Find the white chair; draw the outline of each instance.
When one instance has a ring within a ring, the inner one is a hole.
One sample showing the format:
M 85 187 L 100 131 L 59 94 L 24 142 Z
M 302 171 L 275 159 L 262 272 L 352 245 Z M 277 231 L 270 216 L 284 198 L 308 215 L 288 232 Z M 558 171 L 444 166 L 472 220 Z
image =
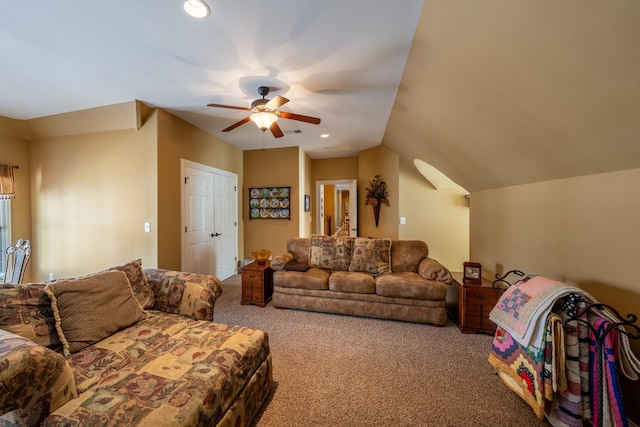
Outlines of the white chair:
M 21 239 L 11 245 L 6 249 L 7 259 L 5 268 L 4 283 L 18 284 L 22 282 L 23 277 L 26 267 L 31 255 L 30 241 Z

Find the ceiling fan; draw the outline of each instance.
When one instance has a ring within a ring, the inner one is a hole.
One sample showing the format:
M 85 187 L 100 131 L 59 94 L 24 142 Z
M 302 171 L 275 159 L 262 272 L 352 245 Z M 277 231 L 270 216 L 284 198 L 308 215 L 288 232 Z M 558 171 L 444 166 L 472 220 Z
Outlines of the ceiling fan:
M 251 103 L 251 107 L 241 107 L 218 104 L 208 104 L 209 107 L 213 107 L 252 111 L 250 115 L 228 127 L 221 131 L 228 132 L 252 120 L 264 133 L 268 128 L 276 138 L 285 136 L 277 123 L 277 118 L 281 118 L 295 120 L 313 124 L 319 124 L 322 119 L 313 117 L 276 110 L 290 100 L 281 96 L 276 96 L 271 100 L 264 98 L 270 93 L 270 88 L 265 86 L 259 86 L 258 92 L 262 99 L 257 99 Z

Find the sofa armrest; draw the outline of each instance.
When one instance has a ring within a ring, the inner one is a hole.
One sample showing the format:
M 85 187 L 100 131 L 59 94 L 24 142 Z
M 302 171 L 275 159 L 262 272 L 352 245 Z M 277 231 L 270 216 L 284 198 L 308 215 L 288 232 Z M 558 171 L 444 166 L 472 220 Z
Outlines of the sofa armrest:
M 276 256 L 272 258 L 270 265 L 271 269 L 275 271 L 280 271 L 284 269 L 284 265 L 295 258 L 293 254 L 290 252 L 286 252 L 284 253 Z
M 453 278 L 449 270 L 437 261 L 428 257 L 423 259 L 420 263 L 418 267 L 418 272 L 420 276 L 428 280 L 433 280 L 441 282 L 450 285 L 453 283 Z
M 46 416 L 77 396 L 73 373 L 70 367 L 62 355 L 50 349 L 39 345 L 28 339 L 0 329 L 0 415 L 4 415 L 3 419 L 19 425 L 38 425 Z
M 153 309 L 168 313 L 181 315 L 196 320 L 204 320 L 213 321 L 214 304 L 216 300 L 222 293 L 221 282 L 215 276 L 158 269 L 145 269 L 145 274 L 155 296 L 155 302 Z

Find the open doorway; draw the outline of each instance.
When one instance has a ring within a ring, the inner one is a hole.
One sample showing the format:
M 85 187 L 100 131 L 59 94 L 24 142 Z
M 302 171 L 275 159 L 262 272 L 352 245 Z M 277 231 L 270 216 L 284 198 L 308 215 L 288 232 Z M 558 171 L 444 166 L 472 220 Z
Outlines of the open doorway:
M 322 181 L 316 181 L 316 234 L 332 235 L 334 234 L 341 235 L 357 236 L 357 180 L 326 180 Z

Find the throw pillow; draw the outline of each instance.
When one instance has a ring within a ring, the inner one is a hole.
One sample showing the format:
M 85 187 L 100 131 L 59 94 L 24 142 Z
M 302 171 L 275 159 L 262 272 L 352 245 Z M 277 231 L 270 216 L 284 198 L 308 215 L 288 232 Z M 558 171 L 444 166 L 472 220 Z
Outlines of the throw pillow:
M 316 268 L 327 269 L 332 269 L 332 259 L 334 247 L 334 239 L 332 236 L 320 235 L 312 235 L 310 239 L 309 265 Z
M 65 356 L 79 351 L 113 334 L 146 318 L 147 314 L 135 297 L 133 291 L 125 273 L 121 271 L 110 270 L 74 279 L 64 279 L 49 283 L 44 289 L 51 299 L 58 334 L 63 345 L 63 352 Z
M 142 267 L 142 263 L 141 258 L 121 266 L 113 267 L 112 270 L 119 270 L 125 273 L 130 283 L 136 298 L 140 303 L 144 309 L 149 309 L 153 308 L 155 301 L 155 296 Z
M 368 273 L 375 276 L 387 272 L 391 272 L 390 262 L 391 244 L 391 239 L 385 239 L 363 238 L 359 237 L 354 239 L 352 253 L 351 263 L 349 267 L 349 271 L 362 272 Z
M 307 262 L 299 262 L 294 259 L 293 259 L 289 261 L 283 266 L 283 270 L 288 271 L 292 271 L 303 272 L 307 271 L 310 268 Z
M 31 284 L 0 284 L 0 328 L 31 340 L 37 344 L 45 347 L 56 348 L 60 346 L 60 341 L 56 330 L 54 316 L 49 296 L 44 291 L 45 283 L 33 283 Z
M 351 263 L 352 251 L 353 237 L 339 237 L 335 238 L 334 251 L 332 259 L 332 270 L 337 271 L 348 271 Z

